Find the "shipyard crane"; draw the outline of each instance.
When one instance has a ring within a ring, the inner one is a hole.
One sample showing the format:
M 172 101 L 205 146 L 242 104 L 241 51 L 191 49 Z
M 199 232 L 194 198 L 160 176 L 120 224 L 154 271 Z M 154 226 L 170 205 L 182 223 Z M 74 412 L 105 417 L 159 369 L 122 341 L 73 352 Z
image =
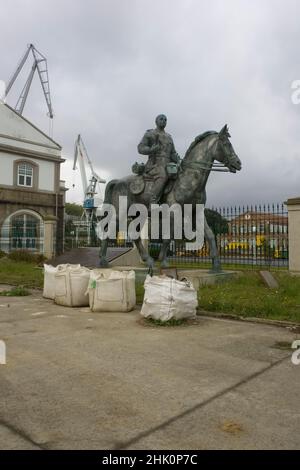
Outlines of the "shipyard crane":
M 31 69 L 25 84 L 18 99 L 17 103 L 14 109 L 18 114 L 22 115 L 35 72 L 37 70 L 43 91 L 47 106 L 50 119 L 53 119 L 53 110 L 51 101 L 48 72 L 47 61 L 46 57 L 37 50 L 33 44 L 29 44 L 25 53 L 21 59 L 15 71 L 11 77 L 7 85 L 6 90 L 5 96 L 7 96 L 28 58 L 31 51 L 33 57 L 33 61 Z
M 103 199 L 101 194 L 100 183 L 104 184 L 107 182 L 95 172 L 83 141 L 80 134 L 78 136 L 75 143 L 74 158 L 73 170 L 76 170 L 78 163 L 81 176 L 84 199 L 83 202 L 83 214 L 81 222 L 79 225 L 87 229 L 88 237 L 88 244 L 90 244 L 91 238 L 97 218 L 97 208 L 101 206 L 103 202 Z M 89 181 L 88 181 L 86 173 L 86 164 L 88 164 L 91 175 Z M 98 194 L 97 198 L 94 197 Z

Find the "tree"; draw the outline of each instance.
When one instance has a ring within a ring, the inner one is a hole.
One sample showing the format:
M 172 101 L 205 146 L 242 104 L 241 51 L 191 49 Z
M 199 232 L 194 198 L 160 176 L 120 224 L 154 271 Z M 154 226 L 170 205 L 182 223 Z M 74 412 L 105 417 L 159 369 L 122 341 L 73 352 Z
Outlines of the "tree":
M 83 208 L 81 205 L 74 203 L 66 203 L 65 206 L 65 210 L 66 214 L 79 217 L 81 216 L 83 212 Z
M 221 234 L 227 234 L 228 232 L 228 224 L 227 220 L 223 217 L 222 218 L 221 214 L 214 210 L 205 208 L 205 216 L 208 224 L 212 230 L 215 236 Z

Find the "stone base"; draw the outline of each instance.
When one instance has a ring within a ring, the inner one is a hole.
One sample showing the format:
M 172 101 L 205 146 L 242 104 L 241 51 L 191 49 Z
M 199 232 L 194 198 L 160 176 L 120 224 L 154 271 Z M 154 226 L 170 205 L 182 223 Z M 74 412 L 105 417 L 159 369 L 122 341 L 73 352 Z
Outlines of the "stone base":
M 129 266 L 143 267 L 145 265 L 144 264 L 141 259 L 137 249 L 135 246 L 132 249 L 127 252 L 123 254 L 122 254 L 109 262 L 109 267 L 112 268 L 126 268 Z
M 197 291 L 200 287 L 204 285 L 210 285 L 230 280 L 237 276 L 239 272 L 233 271 L 223 271 L 219 273 L 214 273 L 209 270 L 201 269 L 196 269 L 190 270 L 178 269 L 178 276 L 179 280 L 185 278 L 189 280 Z
M 239 272 L 235 271 L 225 271 L 218 273 L 213 273 L 209 270 L 201 269 L 178 269 L 177 271 L 179 280 L 186 278 L 191 282 L 197 291 L 200 287 L 204 285 L 210 285 L 215 284 L 220 282 L 224 282 L 232 279 L 239 275 Z M 144 282 L 145 279 L 149 270 L 147 268 L 139 266 L 122 266 L 114 265 L 113 268 L 117 270 L 134 270 L 136 274 L 137 281 Z M 155 268 L 153 271 L 153 275 L 159 275 L 159 269 Z

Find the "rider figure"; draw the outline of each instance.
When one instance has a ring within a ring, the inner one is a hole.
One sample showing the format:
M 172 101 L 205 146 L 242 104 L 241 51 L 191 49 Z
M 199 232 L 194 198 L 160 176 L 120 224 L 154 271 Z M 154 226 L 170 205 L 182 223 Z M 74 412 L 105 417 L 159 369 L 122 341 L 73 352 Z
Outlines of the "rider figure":
M 171 162 L 179 163 L 180 158 L 175 149 L 172 136 L 164 131 L 168 119 L 162 114 L 157 116 L 155 122 L 157 127 L 154 129 L 147 130 L 138 146 L 138 152 L 143 155 L 148 155 L 149 158 L 145 166 L 145 176 L 149 176 L 154 180 L 153 187 L 153 193 L 151 199 L 151 204 L 158 204 L 162 194 L 165 185 L 168 180 L 167 168 L 167 164 Z

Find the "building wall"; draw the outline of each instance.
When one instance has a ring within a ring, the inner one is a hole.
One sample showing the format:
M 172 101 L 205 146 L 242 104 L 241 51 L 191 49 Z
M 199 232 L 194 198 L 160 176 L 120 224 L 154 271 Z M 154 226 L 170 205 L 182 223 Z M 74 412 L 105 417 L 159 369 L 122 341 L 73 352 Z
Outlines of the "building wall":
M 32 162 L 38 165 L 38 190 L 51 191 L 55 191 L 55 162 L 32 158 L 26 156 L 23 158 L 27 161 Z M 13 180 L 14 168 L 14 161 L 21 159 L 20 155 L 16 155 L 4 152 L 1 152 L 0 157 L 0 163 L 1 167 L 0 176 L 0 185 L 12 186 L 14 182 Z
M 54 141 L 24 117 L 18 114 L 6 104 L 0 103 L 0 232 L 2 237 L 0 241 L 6 252 L 17 247 L 43 252 L 49 257 L 63 250 L 64 208 L 64 192 L 60 187 L 60 165 L 64 161 L 61 157 L 61 146 Z M 17 177 L 18 163 L 24 161 L 32 163 L 33 168 L 32 179 L 32 186 L 19 186 Z M 35 224 L 37 219 L 40 225 Z M 36 235 L 39 231 L 41 235 Z
M 44 222 L 49 220 L 53 221 L 53 227 L 55 231 L 54 236 L 56 241 L 55 252 L 60 254 L 63 250 L 64 211 L 64 194 L 55 194 L 31 191 L 24 191 L 21 189 L 0 187 L 0 229 L 3 234 L 3 226 L 7 221 L 11 215 L 21 211 L 32 211 L 38 218 L 41 217 Z M 7 241 L 0 247 L 6 251 Z

